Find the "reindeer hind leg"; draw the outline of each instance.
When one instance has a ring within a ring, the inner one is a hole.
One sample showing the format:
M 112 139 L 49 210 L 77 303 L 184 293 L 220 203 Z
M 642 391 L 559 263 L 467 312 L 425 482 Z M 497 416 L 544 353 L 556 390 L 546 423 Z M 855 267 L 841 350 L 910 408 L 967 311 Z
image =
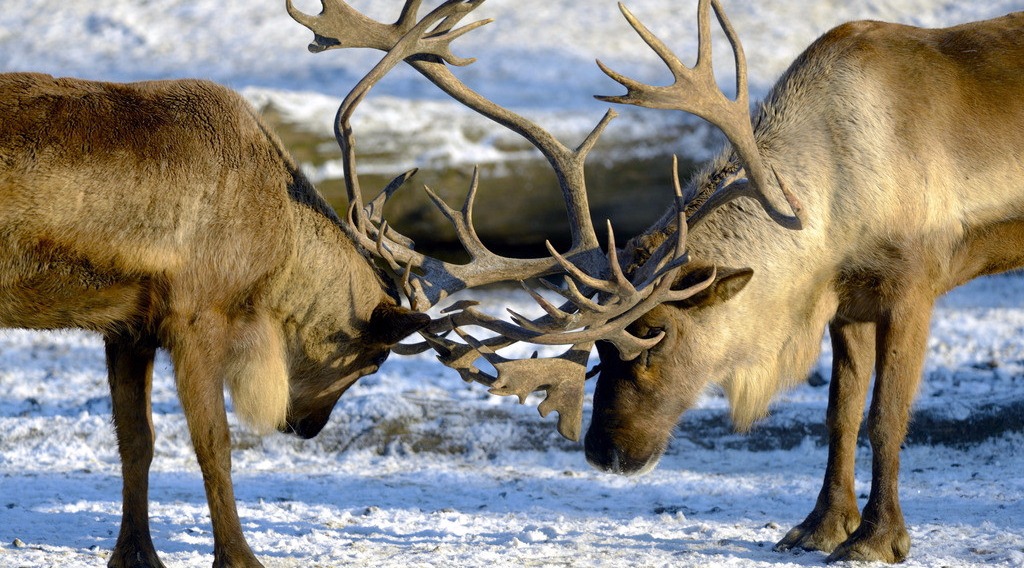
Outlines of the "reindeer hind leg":
M 122 519 L 118 540 L 108 562 L 109 568 L 138 567 L 162 568 L 163 564 L 158 557 L 150 534 L 148 503 L 148 477 L 154 450 L 155 437 L 151 413 L 151 395 L 152 375 L 156 341 L 144 341 L 118 336 L 105 337 L 106 358 L 113 408 L 113 419 L 122 465 L 123 490 Z

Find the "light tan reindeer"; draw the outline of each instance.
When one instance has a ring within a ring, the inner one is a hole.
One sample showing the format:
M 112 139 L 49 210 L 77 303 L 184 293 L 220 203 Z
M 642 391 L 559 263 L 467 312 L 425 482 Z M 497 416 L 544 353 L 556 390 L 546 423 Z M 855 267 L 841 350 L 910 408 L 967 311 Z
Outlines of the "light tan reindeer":
M 610 241 L 607 265 L 591 261 L 594 242 L 557 259 L 567 275 L 566 306 L 558 308 L 540 300 L 550 317 L 531 322 L 513 314 L 514 324 L 487 317 L 462 302 L 440 329 L 478 324 L 502 335 L 483 343 L 463 334 L 470 346 L 427 335 L 444 360 L 470 379 L 493 382 L 496 392 L 523 395 L 541 386 L 550 392 L 542 410 L 558 409 L 562 419 L 579 414 L 584 356 L 596 339 L 601 362 L 592 422 L 585 441 L 588 460 L 596 467 L 626 475 L 654 468 L 681 414 L 708 384 L 721 384 L 730 399 L 735 424 L 741 431 L 765 414 L 773 394 L 802 380 L 817 357 L 823 330 L 830 328 L 835 353 L 828 414 L 830 449 L 823 488 L 813 512 L 778 544 L 779 551 L 797 547 L 832 552 L 828 560 L 902 561 L 910 547 L 898 498 L 899 452 L 922 367 L 932 303 L 937 296 L 975 277 L 1024 265 L 1024 38 L 1024 13 L 937 31 L 876 22 L 853 22 L 830 31 L 799 56 L 750 119 L 745 61 L 739 40 L 716 0 L 699 1 L 700 55 L 694 69 L 686 67 L 624 7 L 626 18 L 673 72 L 675 83 L 665 87 L 646 86 L 605 68 L 608 74 L 628 88 L 627 95 L 604 100 L 696 113 L 722 128 L 732 145 L 693 179 L 664 218 L 618 252 Z M 456 99 L 526 135 L 553 164 L 570 202 L 585 202 L 582 178 L 534 126 L 479 99 L 433 61 L 414 61 L 414 66 Z M 876 377 L 868 428 L 873 451 L 872 490 L 862 517 L 854 493 L 854 451 L 873 369 Z M 719 91 L 711 70 L 710 13 L 713 6 L 736 55 L 737 97 L 732 101 Z M 363 240 L 406 277 L 426 265 L 377 219 L 365 225 Z M 507 361 L 492 351 L 515 340 L 574 345 L 560 360 Z M 339 46 L 345 31 L 328 23 L 340 17 L 326 9 L 320 19 L 301 19 L 318 34 L 315 50 Z M 460 213 L 447 209 L 465 243 L 477 243 L 470 221 L 471 198 Z M 498 378 L 487 377 L 471 364 L 482 353 L 498 367 Z M 421 296 L 414 276 L 405 293 Z M 568 419 L 559 428 L 570 437 L 576 432 Z M 540 273 L 521 270 L 522 279 Z
M 721 127 L 733 144 L 689 183 L 689 260 L 679 273 L 676 286 L 706 279 L 718 266 L 716 283 L 684 301 L 663 303 L 635 321 L 628 330 L 639 337 L 662 336 L 662 341 L 636 356 L 623 356 L 611 345 L 598 343 L 601 364 L 592 419 L 585 441 L 588 460 L 597 468 L 623 474 L 642 472 L 655 466 L 680 416 L 708 384 L 721 384 L 730 400 L 734 422 L 741 431 L 765 414 L 774 393 L 801 380 L 817 357 L 823 328 L 830 329 L 834 353 L 827 422 L 831 443 L 823 486 L 813 511 L 775 547 L 781 551 L 796 547 L 832 552 L 828 560 L 902 561 L 910 545 L 898 497 L 899 454 L 923 365 L 934 298 L 972 278 L 1024 266 L 1024 12 L 940 30 L 869 21 L 851 22 L 829 31 L 799 56 L 748 120 L 744 60 L 739 41 L 716 0 L 700 0 L 700 55 L 694 70 L 686 67 L 624 7 L 626 18 L 673 72 L 676 82 L 668 87 L 646 86 L 605 69 L 629 94 L 605 100 L 696 113 Z M 717 90 L 710 66 L 710 10 L 712 6 L 736 53 L 739 101 L 728 104 Z M 803 231 L 788 231 L 741 197 L 757 188 L 769 193 L 784 186 L 806 206 L 799 215 Z M 854 490 L 854 454 L 872 371 L 876 377 L 867 425 L 873 454 L 871 492 L 862 514 Z M 678 229 L 674 212 L 625 247 L 626 262 L 643 261 Z

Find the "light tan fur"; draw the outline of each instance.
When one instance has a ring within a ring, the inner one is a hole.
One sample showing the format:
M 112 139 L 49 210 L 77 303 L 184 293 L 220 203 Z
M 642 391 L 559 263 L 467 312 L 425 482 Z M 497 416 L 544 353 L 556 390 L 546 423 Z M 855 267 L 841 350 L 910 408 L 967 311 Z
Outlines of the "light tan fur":
M 252 321 L 241 324 L 231 340 L 228 357 L 229 363 L 225 370 L 226 382 L 230 391 L 235 412 L 257 432 L 265 434 L 285 427 L 289 400 L 289 385 L 285 351 L 280 324 L 263 314 L 257 314 Z
M 153 355 L 159 346 L 171 352 L 179 395 L 204 479 L 213 525 L 215 566 L 260 566 L 243 538 L 234 502 L 224 392 L 229 388 L 237 414 L 260 433 L 278 429 L 310 438 L 323 428 L 338 397 L 361 376 L 376 371 L 394 343 L 430 320 L 396 305 L 396 294 L 354 244 L 337 216 L 305 178 L 253 110 L 238 94 L 210 82 L 187 80 L 117 84 L 18 73 L 0 75 L 0 317 L 0 326 L 39 329 L 81 328 L 102 334 L 107 344 L 108 369 L 124 475 L 124 511 L 120 535 L 109 566 L 161 566 L 149 534 L 146 482 L 154 444 L 149 397 Z
M 744 429 L 766 413 L 773 394 L 802 380 L 818 355 L 823 330 L 830 326 L 836 353 L 828 415 L 831 449 L 824 485 L 813 513 L 779 543 L 779 548 L 803 547 L 831 551 L 830 560 L 862 559 L 895 562 L 907 557 L 909 543 L 897 495 L 899 453 L 923 366 L 931 307 L 936 297 L 977 276 L 1024 266 L 1024 27 L 1024 12 L 936 31 L 879 22 L 851 22 L 826 33 L 797 58 L 752 117 L 760 156 L 804 203 L 808 222 L 800 232 L 780 228 L 749 200 L 737 200 L 716 211 L 688 237 L 692 277 L 705 265 L 752 268 L 753 276 L 723 294 L 714 287 L 700 297 L 676 306 L 661 306 L 636 322 L 631 331 L 638 335 L 666 329 L 666 340 L 633 362 L 619 361 L 613 350 L 603 349 L 593 420 L 587 436 L 588 459 L 597 466 L 626 473 L 646 468 L 660 455 L 679 416 L 707 384 L 721 384 L 728 395 L 737 428 Z M 861 517 L 853 490 L 853 455 L 872 370 L 876 376 L 868 427 L 874 455 L 872 492 Z M 689 187 L 698 196 L 713 189 L 717 180 L 738 169 L 728 150 L 693 179 Z M 671 214 L 627 246 L 627 254 L 641 259 L 671 232 Z

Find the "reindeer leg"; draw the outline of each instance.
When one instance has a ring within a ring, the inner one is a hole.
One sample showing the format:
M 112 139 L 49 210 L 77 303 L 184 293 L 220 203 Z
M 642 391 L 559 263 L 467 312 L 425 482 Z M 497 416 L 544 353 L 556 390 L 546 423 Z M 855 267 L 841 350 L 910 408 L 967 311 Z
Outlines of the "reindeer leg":
M 829 435 L 829 452 L 824 481 L 814 509 L 802 523 L 790 530 L 774 548 L 779 552 L 796 547 L 804 549 L 831 552 L 854 532 L 860 523 L 860 516 L 854 488 L 854 465 L 857 441 L 874 357 L 874 343 L 875 325 L 870 323 L 834 322 L 829 327 L 834 354 L 827 415 L 827 427 Z
M 154 451 L 154 432 L 151 414 L 151 387 L 155 342 L 141 342 L 120 337 L 106 337 L 105 341 L 108 375 L 113 404 L 113 419 L 122 465 L 123 489 L 123 509 L 120 533 L 108 563 L 109 568 L 163 568 L 151 539 L 148 508 L 148 474 Z
M 214 535 L 214 567 L 262 567 L 245 540 L 237 512 L 231 476 L 230 434 L 226 416 L 223 371 L 227 365 L 227 323 L 223 317 L 207 314 L 191 317 L 187 323 L 166 324 L 173 338 L 171 342 L 171 355 L 175 370 L 178 392 L 203 478 Z
M 900 447 L 905 437 L 910 417 L 911 406 L 921 376 L 929 331 L 931 301 L 923 301 L 911 294 L 909 298 L 901 301 L 879 320 L 877 335 L 877 362 L 875 386 L 868 419 L 869 435 L 873 452 L 871 492 L 858 529 L 827 558 L 829 562 L 846 560 L 894 562 L 904 561 L 909 551 L 910 543 L 899 501 L 898 488 Z

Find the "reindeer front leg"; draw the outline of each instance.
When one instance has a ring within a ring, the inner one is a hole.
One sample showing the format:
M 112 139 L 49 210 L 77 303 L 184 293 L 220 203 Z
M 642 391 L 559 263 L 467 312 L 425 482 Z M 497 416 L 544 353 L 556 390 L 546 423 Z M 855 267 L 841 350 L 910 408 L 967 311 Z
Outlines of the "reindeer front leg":
M 122 465 L 123 489 L 122 520 L 118 539 L 108 562 L 109 568 L 163 568 L 152 542 L 149 524 L 148 503 L 148 475 L 154 451 L 154 432 L 151 414 L 151 390 L 153 365 L 155 354 L 155 342 L 140 342 L 120 337 L 107 337 L 105 341 L 108 374 L 113 406 L 113 419 Z
M 796 547 L 804 549 L 831 552 L 848 538 L 857 528 L 861 520 L 854 488 L 854 469 L 857 441 L 875 354 L 875 324 L 835 321 L 830 326 L 830 334 L 833 347 L 833 359 L 827 415 L 827 427 L 829 435 L 829 452 L 824 481 L 814 509 L 802 523 L 790 530 L 774 548 L 780 552 Z
M 876 380 L 868 419 L 869 435 L 873 454 L 871 491 L 858 529 L 827 558 L 828 562 L 848 560 L 894 562 L 903 561 L 909 552 L 910 543 L 899 501 L 898 488 L 900 447 L 905 437 L 909 421 L 912 402 L 920 380 L 927 343 L 932 300 L 907 294 L 878 322 Z
M 171 355 L 175 370 L 178 392 L 204 481 L 214 535 L 214 567 L 262 567 L 245 540 L 236 509 L 231 473 L 230 434 L 226 416 L 223 374 L 227 366 L 229 326 L 224 317 L 213 314 L 204 314 L 188 318 L 188 322 L 167 326 L 172 330 Z

